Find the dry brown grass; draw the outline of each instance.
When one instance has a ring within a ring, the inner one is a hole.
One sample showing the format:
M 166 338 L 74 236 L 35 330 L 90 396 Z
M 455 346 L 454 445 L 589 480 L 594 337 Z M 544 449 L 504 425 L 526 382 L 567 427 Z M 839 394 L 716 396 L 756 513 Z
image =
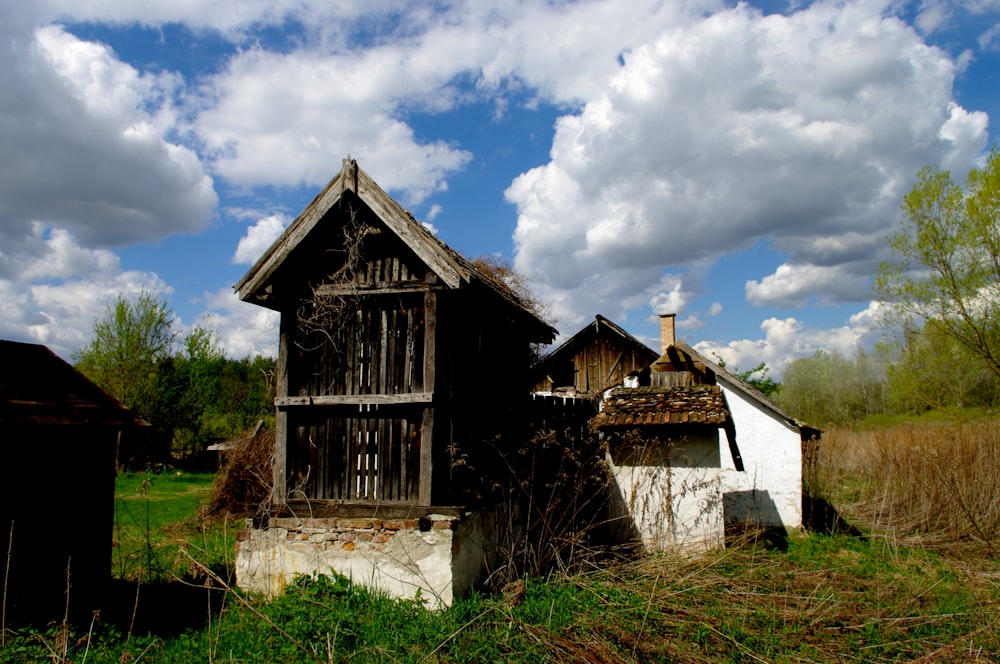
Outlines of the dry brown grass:
M 975 421 L 896 425 L 890 428 L 864 431 L 837 429 L 826 432 L 819 447 L 812 485 L 817 492 L 837 507 L 843 517 L 863 530 L 875 535 L 887 536 L 901 543 L 916 543 L 937 548 L 958 548 L 964 554 L 975 552 L 995 556 L 1000 548 L 1000 494 L 997 490 L 1000 465 L 1000 421 Z
M 262 507 L 270 501 L 273 482 L 273 463 L 275 439 L 274 431 L 263 429 L 259 423 L 257 429 L 238 439 L 230 441 L 223 466 L 217 474 L 212 495 L 208 503 L 208 513 L 213 516 L 232 515 L 239 517 L 257 516 Z

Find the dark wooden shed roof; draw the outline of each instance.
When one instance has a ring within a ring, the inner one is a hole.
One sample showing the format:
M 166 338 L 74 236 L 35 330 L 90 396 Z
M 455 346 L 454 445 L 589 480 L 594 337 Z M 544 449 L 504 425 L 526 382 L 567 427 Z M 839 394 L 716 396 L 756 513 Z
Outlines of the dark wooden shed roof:
M 683 387 L 660 387 L 616 388 L 606 398 L 601 412 L 593 419 L 592 426 L 597 429 L 616 427 L 634 427 L 688 424 L 703 424 L 723 427 L 730 421 L 730 414 L 720 387 L 716 385 L 698 385 Z
M 0 341 L 0 425 L 16 424 L 59 425 L 96 425 L 112 427 L 138 426 L 146 424 L 116 399 L 102 390 L 87 378 L 45 346 L 9 341 Z

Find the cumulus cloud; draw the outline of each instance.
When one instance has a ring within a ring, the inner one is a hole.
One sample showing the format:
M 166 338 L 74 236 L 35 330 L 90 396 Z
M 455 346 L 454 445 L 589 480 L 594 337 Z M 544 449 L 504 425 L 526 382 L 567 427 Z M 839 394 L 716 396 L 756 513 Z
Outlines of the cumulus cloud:
M 205 293 L 206 312 L 211 315 L 213 324 L 220 334 L 222 345 L 228 357 L 237 358 L 252 356 L 278 357 L 278 332 L 280 316 L 277 312 L 240 301 L 231 288 L 224 288 L 213 292 Z
M 971 164 L 987 140 L 985 114 L 968 112 L 951 100 L 955 66 L 945 53 L 926 45 L 913 29 L 870 3 L 819 3 L 789 16 L 768 15 L 744 4 L 677 25 L 625 55 L 623 68 L 577 112 L 559 118 L 549 162 L 517 177 L 505 194 L 518 210 L 516 266 L 565 310 L 591 310 L 614 306 L 590 287 L 595 274 L 632 283 L 637 293 L 650 272 L 707 262 L 763 240 L 789 257 L 779 273 L 748 280 L 747 293 L 753 302 L 795 305 L 813 297 L 820 301 L 856 300 L 867 294 L 862 282 L 872 271 L 903 192 L 921 164 Z
M 270 246 L 282 233 L 289 223 L 288 216 L 277 214 L 262 218 L 256 223 L 248 228 L 246 235 L 240 239 L 236 250 L 230 262 L 237 264 L 252 264 L 257 261 Z
M 721 357 L 730 368 L 748 369 L 762 362 L 766 363 L 774 377 L 779 378 L 790 363 L 796 359 L 808 356 L 818 351 L 835 352 L 847 357 L 853 357 L 859 348 L 870 352 L 882 331 L 877 327 L 879 303 L 871 301 L 866 308 L 854 314 L 842 325 L 828 329 L 822 329 L 806 325 L 792 316 L 784 319 L 768 318 L 760 326 L 764 337 L 756 339 L 742 339 L 725 342 L 705 341 L 694 344 L 697 351 L 710 358 Z
M 870 292 L 869 278 L 866 273 L 853 273 L 850 265 L 821 266 L 810 264 L 800 264 L 794 265 L 785 263 L 779 266 L 774 273 L 765 277 L 761 280 L 748 280 L 745 285 L 746 300 L 752 304 L 760 306 L 774 306 L 790 308 L 801 307 L 809 303 L 811 297 L 817 296 L 821 303 L 856 302 L 865 298 Z
M 171 101 L 178 82 L 169 74 L 142 74 L 117 59 L 107 47 L 77 39 L 57 26 L 44 26 L 28 34 L 9 34 L 9 27 L 0 31 L 12 46 L 0 74 L 0 151 L 5 156 L 0 165 L 0 238 L 10 243 L 31 235 L 33 222 L 38 221 L 68 229 L 85 246 L 118 246 L 139 241 L 156 240 L 177 232 L 194 232 L 204 227 L 210 219 L 217 201 L 212 182 L 193 150 L 166 138 L 174 126 Z

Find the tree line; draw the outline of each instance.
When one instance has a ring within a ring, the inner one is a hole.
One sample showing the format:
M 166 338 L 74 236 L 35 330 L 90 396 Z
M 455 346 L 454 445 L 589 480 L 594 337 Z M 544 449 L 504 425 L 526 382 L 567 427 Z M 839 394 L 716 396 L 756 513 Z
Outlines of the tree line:
M 145 290 L 132 300 L 120 295 L 95 322 L 92 341 L 73 356 L 76 368 L 107 392 L 122 402 L 149 424 L 155 437 L 168 442 L 174 458 L 190 457 L 204 451 L 210 443 L 238 436 L 260 420 L 273 421 L 274 359 L 260 356 L 230 359 L 223 353 L 218 332 L 208 322 L 194 326 L 184 334 L 178 334 L 176 318 L 162 296 Z

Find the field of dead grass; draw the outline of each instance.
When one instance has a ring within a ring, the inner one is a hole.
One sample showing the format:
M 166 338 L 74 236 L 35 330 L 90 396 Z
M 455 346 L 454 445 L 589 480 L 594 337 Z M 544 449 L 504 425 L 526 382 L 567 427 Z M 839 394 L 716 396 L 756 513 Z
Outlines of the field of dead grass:
M 936 549 L 958 558 L 997 557 L 1000 545 L 1000 422 L 992 419 L 905 424 L 867 430 L 837 429 L 825 432 L 807 477 L 810 490 L 835 505 L 842 517 L 868 534 L 894 543 Z

